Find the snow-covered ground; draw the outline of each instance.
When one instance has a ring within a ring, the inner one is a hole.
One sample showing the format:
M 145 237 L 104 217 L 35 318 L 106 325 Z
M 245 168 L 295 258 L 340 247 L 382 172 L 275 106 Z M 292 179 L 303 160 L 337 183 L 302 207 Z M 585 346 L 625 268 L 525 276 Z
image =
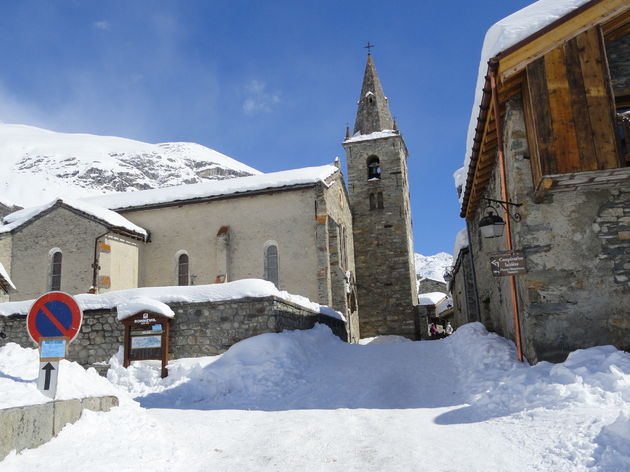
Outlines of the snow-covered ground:
M 468 324 L 445 340 L 412 342 L 396 337 L 373 338 L 358 345 L 343 344 L 323 325 L 310 330 L 261 335 L 238 343 L 221 356 L 173 361 L 169 367 L 170 376 L 161 381 L 157 363 L 136 363 L 127 371 L 120 366 L 120 355 L 112 357 L 109 381 L 93 385 L 109 394 L 115 388 L 123 401 L 109 413 L 86 412 L 78 422 L 63 429 L 59 436 L 41 447 L 8 456 L 0 465 L 3 472 L 40 470 L 44 464 L 47 471 L 129 471 L 133 470 L 188 471 L 320 470 L 373 471 L 626 471 L 630 470 L 630 355 L 605 346 L 574 352 L 564 364 L 541 363 L 533 367 L 516 363 L 513 343 L 488 332 L 479 324 Z M 28 368 L 36 352 L 10 345 L 0 349 L 0 389 L 4 406 L 25 396 L 25 389 L 35 396 L 34 369 Z M 60 372 L 60 386 L 70 382 L 81 394 L 79 385 L 95 375 L 76 366 Z M 20 385 L 23 391 L 12 394 L 15 385 Z

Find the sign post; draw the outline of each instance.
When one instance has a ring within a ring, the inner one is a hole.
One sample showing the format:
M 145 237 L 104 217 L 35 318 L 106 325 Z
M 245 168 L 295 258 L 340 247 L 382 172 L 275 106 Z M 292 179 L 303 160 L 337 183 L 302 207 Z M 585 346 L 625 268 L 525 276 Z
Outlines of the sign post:
M 50 398 L 54 398 L 56 394 L 59 365 L 59 361 L 67 356 L 69 343 L 78 335 L 82 321 L 82 311 L 73 297 L 62 292 L 50 292 L 37 299 L 33 304 L 27 316 L 27 330 L 32 340 L 39 345 L 40 360 L 39 365 L 39 372 L 37 385 L 39 390 Z

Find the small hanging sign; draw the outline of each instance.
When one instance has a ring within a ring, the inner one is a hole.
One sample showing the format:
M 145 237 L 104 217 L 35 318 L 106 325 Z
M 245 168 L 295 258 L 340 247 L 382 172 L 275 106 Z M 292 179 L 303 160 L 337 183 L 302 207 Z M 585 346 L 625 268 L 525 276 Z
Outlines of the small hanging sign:
M 526 260 L 522 251 L 504 251 L 490 254 L 490 264 L 492 275 L 496 277 L 503 276 L 519 275 L 527 272 L 526 265 Z

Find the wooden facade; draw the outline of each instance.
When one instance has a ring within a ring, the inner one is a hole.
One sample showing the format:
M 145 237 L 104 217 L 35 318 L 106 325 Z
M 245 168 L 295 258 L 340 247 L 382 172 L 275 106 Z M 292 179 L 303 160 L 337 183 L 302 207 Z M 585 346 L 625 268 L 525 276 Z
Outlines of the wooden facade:
M 630 90 L 626 81 L 614 89 L 606 49 L 607 42 L 628 39 L 630 32 L 630 3 L 620 0 L 589 1 L 589 3 L 491 59 L 479 113 L 461 216 L 470 218 L 478 206 L 495 166 L 497 153 L 497 140 L 493 98 L 490 92 L 490 75 L 495 74 L 497 78 L 498 102 L 501 115 L 506 100 L 519 93 L 524 101 L 534 194 L 539 202 L 545 193 L 560 182 L 566 186 L 569 174 L 616 169 L 629 166 L 627 124 L 617 116 L 618 112 L 627 110 L 630 106 Z M 628 61 L 627 57 L 623 57 L 618 61 Z

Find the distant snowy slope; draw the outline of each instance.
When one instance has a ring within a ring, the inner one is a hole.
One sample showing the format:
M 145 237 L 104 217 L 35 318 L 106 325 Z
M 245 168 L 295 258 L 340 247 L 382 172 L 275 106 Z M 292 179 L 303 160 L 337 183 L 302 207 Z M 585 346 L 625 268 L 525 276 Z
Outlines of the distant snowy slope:
M 156 188 L 257 174 L 260 172 L 225 155 L 195 143 L 171 143 L 151 144 L 119 137 L 59 133 L 30 126 L 0 123 L 0 162 L 2 169 L 0 176 L 0 195 L 2 199 L 24 206 L 37 205 L 56 197 L 79 197 L 117 191 L 129 191 Z
M 453 263 L 453 256 L 443 251 L 432 256 L 426 256 L 416 253 L 415 256 L 415 264 L 417 277 L 420 279 L 427 278 L 438 281 L 444 282 L 443 274 L 444 274 L 446 268 L 450 267 Z

